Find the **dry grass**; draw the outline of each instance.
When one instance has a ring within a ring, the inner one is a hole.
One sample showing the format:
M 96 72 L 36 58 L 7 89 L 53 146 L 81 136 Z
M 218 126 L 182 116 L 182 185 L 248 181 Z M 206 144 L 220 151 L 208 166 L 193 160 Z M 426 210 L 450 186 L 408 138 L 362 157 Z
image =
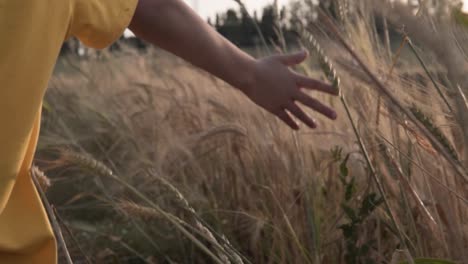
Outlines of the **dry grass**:
M 52 178 L 47 196 L 56 207 L 82 249 L 68 237 L 72 255 L 77 262 L 86 258 L 95 263 L 349 263 L 345 257 L 349 250 L 340 226 L 350 221 L 342 204 L 357 209 L 369 194 L 378 192 L 339 100 L 320 94 L 314 95 L 338 109 L 342 116 L 335 124 L 319 118 L 321 126 L 318 130 L 291 131 L 222 82 L 161 51 L 152 50 L 140 55 L 129 50 L 119 55 L 104 54 L 100 59 L 82 60 L 75 58 L 63 59 L 47 93 L 37 164 Z M 371 245 L 367 252 L 358 253 L 358 260 L 369 259 L 376 263 L 398 263 L 398 256 L 446 258 L 465 263 L 468 259 L 467 185 L 425 136 L 389 103 L 378 104 L 380 93 L 369 78 L 337 43 L 321 34 L 320 43 L 328 41 L 325 52 L 335 64 L 357 129 L 366 147 L 396 222 L 395 227 L 384 206 L 378 206 L 374 212 L 355 225 L 358 245 Z M 459 135 L 463 127 L 459 119 L 448 113 L 442 99 L 424 74 L 414 78 L 408 71 L 424 73 L 421 66 L 406 63 L 403 56 L 390 76 L 391 60 L 372 34 L 368 21 L 360 17 L 353 27 L 347 28 L 346 39 L 403 107 L 415 107 L 431 117 L 432 123 L 464 161 L 467 147 Z M 449 63 L 431 55 L 432 42 L 427 46 L 421 41 L 426 62 L 431 68 Z M 303 69 L 312 76 L 322 77 L 313 59 Z M 458 95 L 440 82 L 450 103 L 456 104 Z M 343 160 L 349 152 L 347 181 L 340 181 L 344 168 Z M 347 193 L 353 177 L 355 190 L 349 201 Z M 398 251 L 407 248 L 408 254 Z

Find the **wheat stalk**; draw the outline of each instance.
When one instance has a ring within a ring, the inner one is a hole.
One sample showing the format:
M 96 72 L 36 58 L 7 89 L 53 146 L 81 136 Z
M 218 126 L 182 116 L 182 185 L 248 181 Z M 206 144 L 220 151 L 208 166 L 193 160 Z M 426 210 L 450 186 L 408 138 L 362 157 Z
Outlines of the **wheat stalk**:
M 461 88 L 459 84 L 456 85 L 457 89 L 457 90 L 464 103 L 465 108 L 467 108 L 464 110 L 468 111 L 468 102 L 467 98 L 465 94 Z
M 144 201 L 159 213 L 163 218 L 167 220 L 171 223 L 183 234 L 190 240 L 201 250 L 211 257 L 215 262 L 219 264 L 223 264 L 223 261 L 212 253 L 204 244 L 195 237 L 176 219 L 171 215 L 163 210 L 162 209 L 134 187 L 119 177 L 114 174 L 106 165 L 90 156 L 72 152 L 73 151 L 66 151 L 66 159 L 84 168 L 97 173 L 99 175 L 113 180 L 123 186 L 142 200 Z
M 146 221 L 156 220 L 161 218 L 161 216 L 158 212 L 158 211 L 152 208 L 143 206 L 129 201 L 123 201 L 117 204 L 118 209 L 124 213 L 129 217 L 137 216 L 138 217 Z
M 452 155 L 446 151 L 446 150 L 441 144 L 423 124 L 415 117 L 413 113 L 404 106 L 398 100 L 372 72 L 343 37 L 338 28 L 334 24 L 330 17 L 321 10 L 319 11 L 323 22 L 327 25 L 331 32 L 345 48 L 348 52 L 366 73 L 381 93 L 383 93 L 387 99 L 391 102 L 393 106 L 406 116 L 431 143 L 434 147 L 452 167 L 457 174 L 466 182 L 468 182 L 468 176 L 465 169 L 459 161 L 453 159 Z
M 431 73 L 430 72 L 426 64 L 416 49 L 412 41 L 407 34 L 408 33 L 404 33 L 404 36 L 411 50 L 422 66 L 425 72 L 433 84 L 437 91 L 439 95 L 451 113 L 454 113 L 453 109 L 447 99 L 439 85 L 435 80 Z
M 165 187 L 168 192 L 172 193 L 176 200 L 178 205 L 190 214 L 193 220 L 195 226 L 214 244 L 218 245 L 223 248 L 226 252 L 218 252 L 218 255 L 222 256 L 227 262 L 231 262 L 229 260 L 224 254 L 228 254 L 231 260 L 232 260 L 237 264 L 243 263 L 242 259 L 239 254 L 231 245 L 229 241 L 224 236 L 220 236 L 223 243 L 220 243 L 213 233 L 204 222 L 198 215 L 195 210 L 190 204 L 181 192 L 173 185 L 168 181 L 162 177 L 157 174 L 155 170 L 150 169 L 147 173 L 151 177 L 158 181 L 161 185 Z
M 448 139 L 443 133 L 434 123 L 431 118 L 430 118 L 426 115 L 419 109 L 415 106 L 414 106 L 410 108 L 411 111 L 414 115 L 432 134 L 441 144 L 447 151 L 452 157 L 454 159 L 459 162 L 460 160 L 458 155 L 454 147 L 453 147 Z
M 385 160 L 389 163 L 391 170 L 404 185 L 411 195 L 422 212 L 430 221 L 435 227 L 437 224 L 434 218 L 429 211 L 422 200 L 419 195 L 416 191 L 411 185 L 408 179 L 404 174 L 402 169 L 393 156 L 389 151 L 385 143 L 381 142 L 379 144 L 381 153 Z
M 32 166 L 31 171 L 31 175 L 33 175 L 36 179 L 39 186 L 44 193 L 51 187 L 51 180 L 46 176 L 44 172 L 39 169 L 38 167 L 34 166 Z
M 139 206 L 134 204 L 129 206 L 129 204 L 124 205 L 128 209 L 133 210 L 133 212 L 147 217 L 155 217 L 158 215 L 167 220 L 171 223 L 197 246 L 217 263 L 230 263 L 228 255 L 235 260 L 235 263 L 243 263 L 238 261 L 241 257 L 236 254 L 234 257 L 227 253 L 225 247 L 221 246 L 209 229 L 202 224 L 196 219 L 195 224 L 200 235 L 214 246 L 218 256 L 215 256 L 211 251 L 189 232 L 185 229 L 186 223 L 163 210 L 137 189 L 113 173 L 111 169 L 101 162 L 93 158 L 89 155 L 85 155 L 69 151 L 65 151 L 65 159 L 96 173 L 101 176 L 112 179 L 128 189 L 130 191 L 142 200 L 152 207 Z M 196 213 L 194 209 L 190 206 L 188 202 L 178 190 L 171 184 L 159 177 L 157 177 L 160 182 L 172 192 L 174 193 L 180 205 L 194 216 Z
M 53 206 L 49 202 L 46 195 L 44 190 L 42 188 L 43 183 L 41 183 L 46 177 L 42 171 L 37 167 L 33 165 L 30 171 L 31 177 L 36 188 L 39 194 L 46 211 L 48 215 L 55 234 L 56 239 L 59 246 L 63 251 L 65 255 L 66 262 L 69 264 L 73 264 L 73 261 L 68 250 L 68 248 L 62 233 L 60 225 L 57 220 Z
M 319 58 L 322 70 L 333 86 L 339 93 L 340 99 L 346 111 L 349 120 L 352 126 L 355 135 L 370 172 L 384 201 L 386 210 L 394 226 L 397 230 L 399 235 L 400 241 L 405 248 L 407 248 L 403 233 L 398 224 L 385 193 L 383 186 L 372 163 L 366 147 L 351 113 L 349 106 L 340 86 L 340 79 L 335 69 L 327 55 L 326 55 L 316 39 L 311 33 L 304 31 L 302 36 L 305 36 L 304 40 L 311 50 L 315 51 Z

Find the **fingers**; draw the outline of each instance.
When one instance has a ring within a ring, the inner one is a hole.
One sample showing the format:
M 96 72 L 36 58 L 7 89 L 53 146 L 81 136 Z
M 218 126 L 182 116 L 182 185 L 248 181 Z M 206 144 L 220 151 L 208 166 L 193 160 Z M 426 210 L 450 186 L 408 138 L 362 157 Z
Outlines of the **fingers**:
M 311 90 L 315 90 L 323 92 L 334 95 L 338 95 L 338 90 L 336 89 L 332 86 L 322 82 L 299 74 L 295 74 L 297 80 L 296 82 L 299 87 Z
M 322 114 L 330 119 L 335 120 L 336 120 L 337 116 L 337 114 L 334 110 L 327 106 L 326 106 L 319 101 L 311 97 L 304 93 L 300 92 L 299 92 L 298 96 L 295 99 L 303 104 L 308 107 Z
M 294 103 L 292 103 L 288 106 L 287 110 L 296 117 L 309 127 L 314 129 L 317 128 L 317 123 L 311 118 L 298 106 Z
M 285 110 L 282 110 L 277 113 L 276 112 L 276 116 L 280 119 L 290 127 L 294 130 L 299 130 L 299 126 L 298 125 Z
M 292 114 L 309 127 L 313 129 L 317 128 L 317 124 L 315 120 L 305 113 L 298 105 L 293 102 L 291 102 L 285 109 L 275 113 L 277 117 L 281 119 L 285 123 L 293 129 L 295 130 L 299 130 L 299 126 L 288 113 L 288 112 Z M 302 93 L 297 100 L 308 107 L 320 113 L 333 120 L 337 118 L 336 112 L 332 109 L 324 105 L 317 100 L 308 96 L 308 95 Z
M 283 64 L 286 66 L 290 66 L 289 67 L 297 65 L 305 61 L 309 55 L 307 51 L 299 51 L 301 52 L 293 53 L 294 54 L 276 55 L 275 58 L 277 59 Z

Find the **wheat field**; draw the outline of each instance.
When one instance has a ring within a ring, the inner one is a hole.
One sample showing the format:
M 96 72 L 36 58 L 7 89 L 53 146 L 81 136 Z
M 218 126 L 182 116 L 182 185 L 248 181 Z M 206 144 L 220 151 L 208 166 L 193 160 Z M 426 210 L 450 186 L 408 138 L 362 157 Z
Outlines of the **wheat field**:
M 468 263 L 468 192 L 466 179 L 467 131 L 466 115 L 468 110 L 463 94 L 468 93 L 466 48 L 462 44 L 467 35 L 466 30 L 452 23 L 440 22 L 433 26 L 400 10 L 387 13 L 388 22 L 407 24 L 406 32 L 431 75 L 427 74 L 402 36 L 396 43 L 401 43 L 405 51 L 400 55 L 397 44 L 390 53 L 371 26 L 370 10 L 363 6 L 361 11 L 348 15 L 352 23 L 335 22 L 345 40 L 371 72 L 370 77 L 331 32 L 317 30 L 327 25 L 320 25 L 304 34 L 303 45 L 312 52 L 310 59 L 297 70 L 316 78 L 340 80 L 341 99 L 319 94 L 312 95 L 335 107 L 341 116 L 335 123 L 318 117 L 319 129 L 294 132 L 254 105 L 240 93 L 219 80 L 156 48 L 141 52 L 128 48 L 118 53 L 103 52 L 96 58 L 64 57 L 60 59 L 45 99 L 41 135 L 35 164 L 50 178 L 47 194 L 49 202 L 57 208 L 58 221 L 74 263 L 406 263 Z M 318 40 L 314 47 L 310 34 Z M 320 54 L 317 44 L 324 48 Z

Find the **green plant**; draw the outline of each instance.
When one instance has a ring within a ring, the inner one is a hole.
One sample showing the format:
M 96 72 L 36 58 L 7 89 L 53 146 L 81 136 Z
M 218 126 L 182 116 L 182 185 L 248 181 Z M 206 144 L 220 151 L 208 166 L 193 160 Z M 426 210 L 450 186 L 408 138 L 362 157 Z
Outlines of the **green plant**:
M 372 192 L 365 194 L 361 201 L 356 192 L 357 188 L 356 182 L 356 178 L 349 175 L 349 171 L 348 164 L 350 156 L 349 153 L 341 162 L 339 166 L 339 177 L 344 191 L 343 200 L 341 204 L 341 208 L 347 217 L 347 222 L 339 226 L 343 233 L 346 247 L 345 262 L 348 264 L 352 264 L 365 263 L 367 264 L 378 263 L 369 256 L 370 249 L 375 247 L 375 240 L 363 241 L 359 237 L 360 230 L 374 211 L 384 202 L 383 198 L 379 198 L 377 194 Z
M 438 259 L 420 258 L 419 259 L 415 259 L 414 262 L 416 264 L 455 264 L 455 262 L 450 261 L 446 260 Z M 405 261 L 399 264 L 409 264 L 409 262 Z

